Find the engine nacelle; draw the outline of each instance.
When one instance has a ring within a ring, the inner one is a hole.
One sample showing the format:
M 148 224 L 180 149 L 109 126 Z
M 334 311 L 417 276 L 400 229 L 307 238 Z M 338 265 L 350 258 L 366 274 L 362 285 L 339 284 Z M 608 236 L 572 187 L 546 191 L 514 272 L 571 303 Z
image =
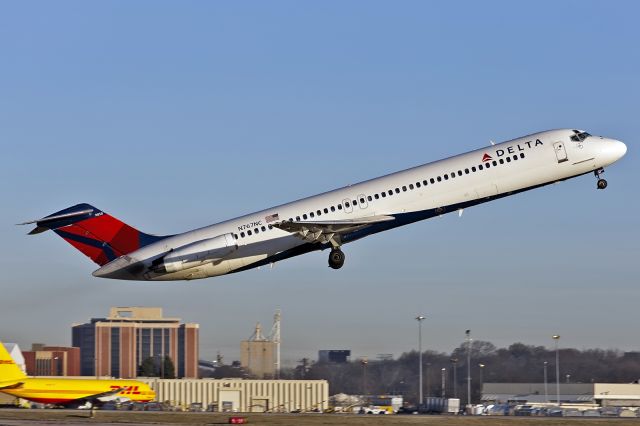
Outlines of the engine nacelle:
M 157 273 L 170 273 L 179 271 L 197 266 L 201 264 L 221 259 L 237 249 L 236 241 L 232 233 L 228 233 L 216 237 L 195 242 L 178 248 L 168 253 L 163 257 L 155 260 L 150 268 Z

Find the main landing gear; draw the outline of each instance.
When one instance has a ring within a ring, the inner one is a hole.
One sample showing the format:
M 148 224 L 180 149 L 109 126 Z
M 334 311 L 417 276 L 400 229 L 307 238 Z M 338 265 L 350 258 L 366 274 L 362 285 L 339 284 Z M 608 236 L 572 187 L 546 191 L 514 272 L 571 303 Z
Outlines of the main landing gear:
M 333 269 L 339 269 L 343 266 L 345 259 L 345 254 L 338 248 L 332 248 L 330 253 L 329 256 L 328 262 L 329 266 Z
M 604 168 L 600 168 L 594 171 L 594 175 L 598 178 L 597 184 L 597 188 L 600 189 L 604 189 L 606 188 L 608 184 L 606 180 L 599 177 L 603 172 L 604 174 Z

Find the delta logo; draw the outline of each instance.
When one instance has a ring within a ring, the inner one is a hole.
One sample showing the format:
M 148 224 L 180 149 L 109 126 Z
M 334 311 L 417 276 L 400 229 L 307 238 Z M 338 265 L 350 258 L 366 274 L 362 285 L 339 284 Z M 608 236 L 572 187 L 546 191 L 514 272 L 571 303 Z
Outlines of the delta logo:
M 528 141 L 507 147 L 503 149 L 496 149 L 495 154 L 496 158 L 500 158 L 506 154 L 513 154 L 533 148 L 544 145 L 540 139 L 536 139 L 535 141 Z M 485 152 L 482 158 L 482 162 L 488 162 L 493 160 L 492 156 Z

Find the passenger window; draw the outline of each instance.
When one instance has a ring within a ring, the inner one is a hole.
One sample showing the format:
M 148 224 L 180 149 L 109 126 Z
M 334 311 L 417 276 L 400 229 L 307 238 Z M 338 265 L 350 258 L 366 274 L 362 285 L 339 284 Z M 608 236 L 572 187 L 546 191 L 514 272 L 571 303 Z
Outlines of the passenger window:
M 391 195 L 389 196 L 393 195 L 393 191 L 392 190 L 388 190 L 388 195 Z
M 357 204 L 357 200 L 353 200 L 352 203 L 355 207 Z
M 327 214 L 328 214 L 329 211 L 328 208 L 324 208 L 324 213 Z
M 409 187 L 410 190 L 413 190 L 414 189 L 414 185 L 412 184 L 410 184 Z
M 469 172 L 470 172 L 468 168 L 465 168 L 464 172 L 466 173 L 464 174 L 469 174 Z
M 250 230 L 248 230 L 247 233 L 248 236 L 251 236 L 252 235 L 252 231 Z
M 386 197 L 386 193 L 384 192 L 382 192 L 381 195 L 384 199 Z
M 377 194 L 374 194 L 374 197 L 377 201 L 379 198 L 379 194 L 375 193 Z
M 350 203 L 348 202 L 346 202 L 344 203 L 346 208 L 349 208 L 350 207 Z
M 273 226 L 272 225 L 268 225 L 268 229 L 271 229 L 269 230 L 273 229 Z
M 372 196 L 369 196 L 367 197 L 368 201 L 372 201 L 373 197 L 372 199 Z
M 423 185 L 425 185 L 425 187 L 428 183 L 426 179 L 424 180 L 423 181 Z M 432 177 L 431 180 L 430 180 L 433 185 L 434 181 Z
M 432 184 L 436 183 L 435 182 L 434 178 L 430 178 L 430 183 Z
M 317 212 L 316 212 L 318 216 L 320 216 L 322 212 L 320 211 L 322 210 L 317 210 Z
M 504 164 L 504 159 L 499 159 L 499 163 L 502 164 Z
M 264 233 L 266 231 L 266 227 L 264 226 L 262 226 L 261 229 Z
M 331 211 L 331 212 L 335 212 L 335 207 L 333 206 L 330 207 Z
M 237 240 L 239 238 L 238 234 L 234 234 L 236 233 L 233 234 L 235 239 Z
M 497 164 L 497 161 L 493 160 L 495 161 L 492 161 L 493 166 L 497 166 L 498 162 Z
M 462 176 L 462 172 L 460 169 L 458 172 L 458 176 Z
M 449 178 L 449 177 L 446 173 L 444 176 L 445 181 L 446 180 L 450 179 Z
M 305 221 L 308 217 L 307 214 L 303 214 L 303 218 Z
M 506 161 L 509 162 L 511 162 L 511 157 L 506 157 Z
M 340 204 L 338 204 L 337 207 L 338 210 L 342 210 L 342 205 Z
M 300 216 L 296 216 L 296 221 L 300 221 Z
M 416 182 L 416 187 L 419 188 L 421 187 L 421 183 L 420 182 Z
M 455 172 L 453 172 L 450 174 L 451 178 L 455 178 L 456 176 Z
M 243 239 L 245 237 L 245 233 L 243 232 L 241 232 L 240 235 Z
M 314 212 L 310 212 L 309 216 L 312 218 L 314 218 L 315 217 Z
M 259 234 L 259 229 L 257 228 L 255 228 L 254 231 L 255 234 Z
M 520 153 L 520 158 L 523 159 L 525 158 L 525 154 L 524 153 Z
M 363 204 L 365 203 L 365 199 L 364 198 L 360 198 L 360 203 Z
M 485 166 L 487 169 L 491 167 L 490 161 L 489 163 L 488 161 L 485 165 Z
M 395 192 L 398 193 L 400 193 L 400 189 L 399 188 L 395 188 Z
M 471 170 L 473 171 L 471 172 L 476 172 L 476 167 L 474 166 L 472 166 Z
M 407 187 L 406 186 L 402 186 L 402 191 L 405 192 L 407 191 Z
M 513 160 L 518 160 L 518 156 L 517 155 L 513 155 Z

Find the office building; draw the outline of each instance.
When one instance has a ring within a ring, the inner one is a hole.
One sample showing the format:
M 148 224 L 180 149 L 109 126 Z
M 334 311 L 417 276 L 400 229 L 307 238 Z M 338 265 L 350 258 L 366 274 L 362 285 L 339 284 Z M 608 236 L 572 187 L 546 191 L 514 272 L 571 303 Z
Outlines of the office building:
M 42 344 L 37 344 L 33 343 L 31 351 L 23 351 L 23 356 L 25 361 L 26 373 L 31 376 L 80 376 L 80 349 L 76 347 L 46 346 Z
M 72 345 L 80 348 L 80 375 L 91 376 L 109 376 L 123 378 L 134 378 L 139 376 L 144 360 L 153 360 L 156 366 L 156 374 L 162 374 L 164 364 L 160 361 L 169 356 L 175 367 L 175 375 L 180 378 L 198 378 L 199 325 L 192 323 L 181 323 L 179 318 L 164 318 L 162 308 L 136 307 L 112 307 L 107 318 L 94 318 L 88 323 L 74 325 L 72 329 Z

